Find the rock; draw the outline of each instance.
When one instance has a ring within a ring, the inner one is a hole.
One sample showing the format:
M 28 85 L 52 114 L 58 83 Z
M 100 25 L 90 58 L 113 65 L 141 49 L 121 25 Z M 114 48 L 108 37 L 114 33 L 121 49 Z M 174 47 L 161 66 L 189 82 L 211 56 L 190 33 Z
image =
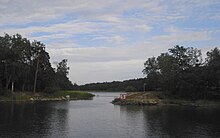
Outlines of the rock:
M 70 100 L 70 95 L 66 95 L 66 99 L 69 100 Z
M 30 98 L 30 101 L 34 101 L 34 99 L 32 98 Z

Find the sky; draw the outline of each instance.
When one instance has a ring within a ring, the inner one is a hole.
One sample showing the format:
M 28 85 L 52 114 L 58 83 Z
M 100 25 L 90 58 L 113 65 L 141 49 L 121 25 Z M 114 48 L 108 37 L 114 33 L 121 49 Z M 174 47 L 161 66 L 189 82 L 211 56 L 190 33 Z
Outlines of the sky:
M 69 78 L 73 83 L 82 84 L 97 82 L 118 81 L 144 77 L 142 71 L 144 67 L 144 62 L 150 57 L 159 55 L 176 45 L 182 45 L 186 47 L 194 47 L 202 50 L 204 57 L 206 52 L 216 47 L 220 48 L 220 0 L 0 0 L 0 35 L 2 36 L 6 33 L 13 35 L 18 33 L 30 40 L 36 40 L 40 41 L 46 45 L 46 49 L 49 53 L 51 58 L 51 63 L 59 62 L 63 59 L 68 59 L 68 65 L 70 68 Z

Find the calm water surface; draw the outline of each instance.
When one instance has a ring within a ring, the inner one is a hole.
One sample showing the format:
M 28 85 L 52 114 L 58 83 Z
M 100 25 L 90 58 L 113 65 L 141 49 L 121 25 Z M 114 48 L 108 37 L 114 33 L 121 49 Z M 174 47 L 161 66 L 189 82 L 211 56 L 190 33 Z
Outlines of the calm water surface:
M 29 103 L 23 104 L 0 103 L 0 137 L 11 137 L 34 138 L 39 137 L 44 138 L 57 138 L 55 137 L 71 138 L 123 138 L 168 137 L 179 137 L 177 138 L 186 137 L 196 137 L 200 138 L 213 137 L 220 137 L 220 108 L 206 108 L 184 107 L 167 106 L 165 107 L 156 107 L 114 106 L 110 102 L 114 97 L 119 95 L 119 93 L 95 93 L 97 96 L 92 99 L 94 100 L 67 101 L 53 102 Z

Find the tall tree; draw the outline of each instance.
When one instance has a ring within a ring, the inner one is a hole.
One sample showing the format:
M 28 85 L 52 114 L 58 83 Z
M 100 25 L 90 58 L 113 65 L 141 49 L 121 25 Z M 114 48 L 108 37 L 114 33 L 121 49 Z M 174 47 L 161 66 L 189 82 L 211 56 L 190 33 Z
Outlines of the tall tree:
M 220 98 L 220 51 L 217 47 L 212 50 L 207 52 L 207 59 L 206 57 L 207 65 L 207 89 L 213 93 L 214 91 L 215 95 L 217 92 Z
M 217 48 L 208 53 L 207 64 L 207 68 L 203 66 L 202 61 L 202 56 L 201 51 L 196 48 L 188 47 L 186 48 L 182 46 L 177 45 L 169 49 L 167 53 L 163 53 L 156 58 L 150 58 L 145 62 L 145 66 L 144 73 L 147 74 L 147 79 L 148 85 L 154 86 L 161 85 L 158 87 L 163 89 L 163 90 L 171 92 L 171 94 L 177 95 L 182 97 L 186 97 L 194 99 L 199 98 L 203 98 L 207 97 L 207 93 L 210 88 L 212 88 L 216 91 L 219 87 L 220 81 L 219 83 L 219 78 L 220 74 L 219 73 L 220 67 L 218 66 L 220 62 L 219 61 L 219 51 Z M 208 88 L 206 88 L 207 84 L 207 80 L 209 80 Z M 214 74 L 213 76 L 207 74 Z M 156 80 L 158 81 L 151 81 Z M 151 73 L 154 72 L 154 74 Z
M 63 75 L 63 76 L 67 76 L 69 73 L 69 69 L 70 69 L 67 65 L 67 59 L 63 59 L 62 61 L 57 64 L 57 73 L 59 73 Z
M 56 81 L 57 75 L 51 65 L 50 61 L 50 57 L 45 49 L 45 45 L 39 41 L 35 41 L 31 42 L 27 39 L 18 34 L 11 36 L 6 34 L 0 38 L 0 90 L 4 89 L 7 90 L 11 89 L 12 90 L 33 91 L 43 91 L 49 87 L 60 87 Z M 64 66 L 68 60 L 64 60 L 58 69 L 60 73 L 62 73 L 65 77 L 68 73 L 69 68 Z M 63 85 L 66 83 L 70 84 L 71 82 L 66 81 Z
M 62 61 L 57 64 L 56 74 L 58 83 L 61 89 L 65 90 L 72 89 L 73 87 L 73 85 L 67 76 L 69 72 L 69 68 L 70 69 L 67 65 L 67 59 L 63 59 Z

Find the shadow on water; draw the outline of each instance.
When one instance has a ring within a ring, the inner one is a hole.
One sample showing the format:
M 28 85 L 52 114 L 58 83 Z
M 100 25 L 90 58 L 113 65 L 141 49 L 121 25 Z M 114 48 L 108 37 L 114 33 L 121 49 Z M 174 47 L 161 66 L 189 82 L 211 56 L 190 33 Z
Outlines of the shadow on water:
M 67 123 L 66 118 L 67 118 L 68 110 L 67 106 L 68 102 L 63 102 L 58 104 L 54 102 L 49 102 L 45 103 L 1 103 L 0 106 L 0 137 L 44 137 L 56 135 L 60 135 L 65 136 L 65 133 L 61 134 L 66 130 Z M 53 130 L 53 132 L 50 131 Z
M 139 122 L 140 124 L 142 119 L 143 120 L 142 124 L 145 126 L 140 126 L 140 127 L 145 129 L 144 132 L 139 131 L 139 135 L 140 134 L 144 137 L 200 137 L 198 138 L 207 137 L 219 137 L 220 135 L 220 126 L 219 128 L 220 120 L 220 111 L 219 109 L 209 108 L 187 107 L 164 106 L 164 107 L 155 106 L 149 107 L 139 107 L 131 106 L 125 107 L 127 106 L 122 106 L 119 110 L 123 113 L 121 114 L 126 114 L 127 120 L 130 120 L 130 123 L 134 124 L 138 122 L 135 118 L 139 118 Z

